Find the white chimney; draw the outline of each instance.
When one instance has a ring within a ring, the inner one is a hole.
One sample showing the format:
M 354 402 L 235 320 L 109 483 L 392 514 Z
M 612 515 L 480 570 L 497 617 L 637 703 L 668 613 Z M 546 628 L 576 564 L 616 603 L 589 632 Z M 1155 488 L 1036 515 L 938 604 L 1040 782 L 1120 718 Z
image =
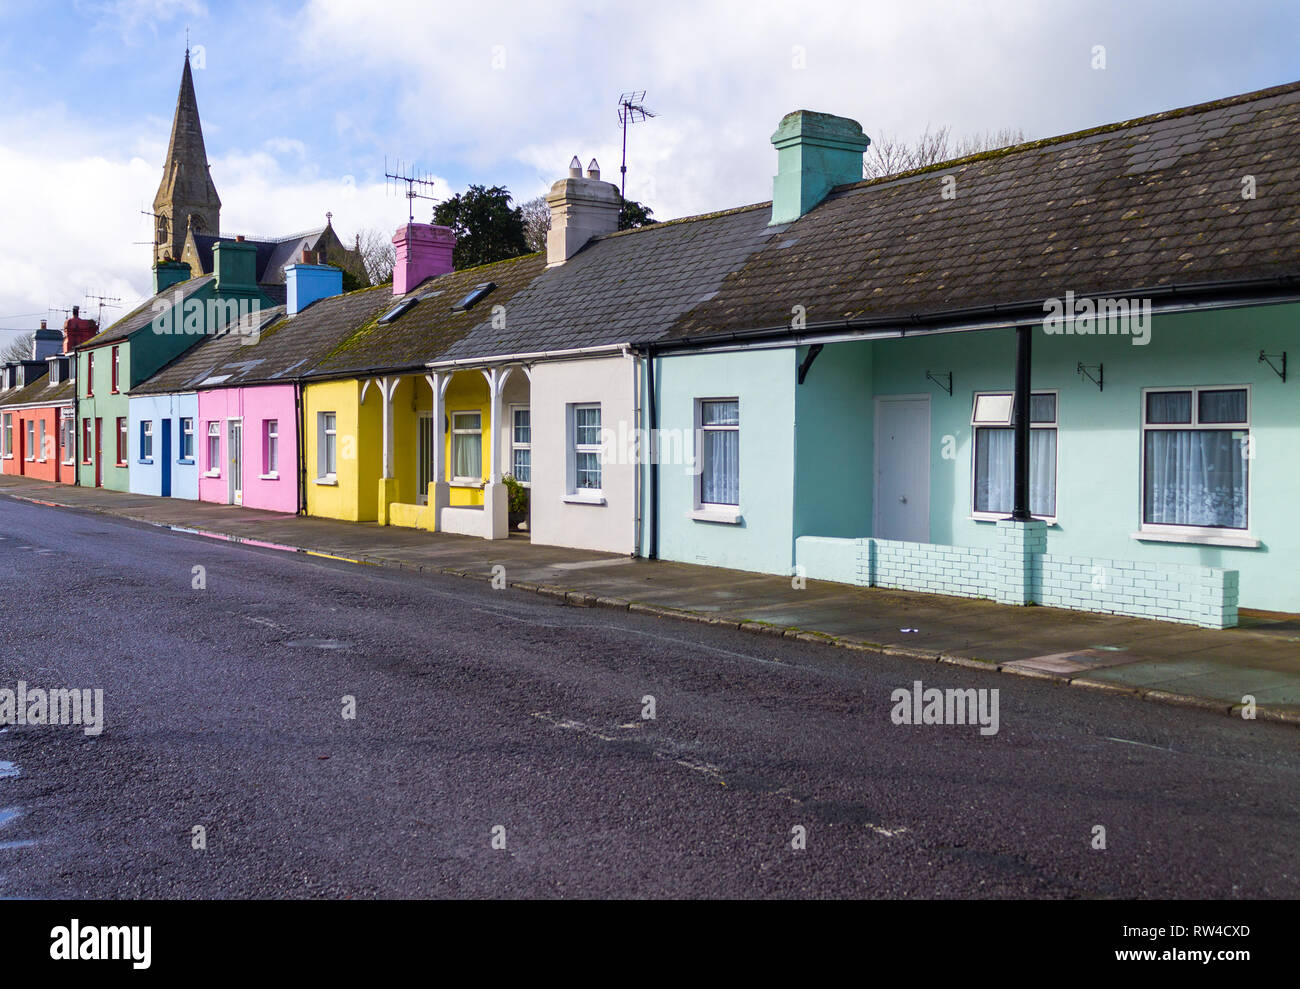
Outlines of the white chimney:
M 546 198 L 552 216 L 547 241 L 547 267 L 561 264 L 574 256 L 591 238 L 617 231 L 622 198 L 616 185 L 601 181 L 598 163 L 593 158 L 584 178 L 580 161 L 575 155 L 570 164 L 568 177 L 555 182 Z

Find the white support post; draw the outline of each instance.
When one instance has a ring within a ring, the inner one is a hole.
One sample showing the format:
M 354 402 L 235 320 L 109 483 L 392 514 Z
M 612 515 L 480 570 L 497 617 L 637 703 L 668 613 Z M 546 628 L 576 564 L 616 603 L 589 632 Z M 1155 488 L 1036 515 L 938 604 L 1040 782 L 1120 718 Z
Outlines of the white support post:
M 484 509 L 487 514 L 489 538 L 495 539 L 508 537 L 509 526 L 508 517 L 508 491 L 502 481 L 501 465 L 502 397 L 505 381 L 509 375 L 509 369 L 495 368 L 481 370 L 488 384 L 490 401 L 490 424 L 483 431 L 489 440 L 489 480 L 484 492 Z
M 450 504 L 450 487 L 446 477 L 445 457 L 446 435 L 444 431 L 445 413 L 445 394 L 452 377 L 452 372 L 439 373 L 435 371 L 426 375 L 425 379 L 431 388 L 432 398 L 431 404 L 433 459 L 432 477 L 427 494 L 427 501 L 430 511 L 430 523 L 427 527 L 433 531 L 442 531 L 441 512 Z

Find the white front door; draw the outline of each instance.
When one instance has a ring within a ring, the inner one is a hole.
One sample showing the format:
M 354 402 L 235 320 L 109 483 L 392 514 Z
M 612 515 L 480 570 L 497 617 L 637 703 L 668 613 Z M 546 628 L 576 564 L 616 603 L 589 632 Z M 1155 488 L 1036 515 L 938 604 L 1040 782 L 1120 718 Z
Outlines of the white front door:
M 237 505 L 242 505 L 242 420 L 233 419 L 228 422 L 228 440 L 230 504 Z
M 929 473 L 930 451 L 929 396 L 916 397 L 877 397 L 875 404 L 875 478 L 873 535 L 878 538 L 916 542 L 929 542 Z

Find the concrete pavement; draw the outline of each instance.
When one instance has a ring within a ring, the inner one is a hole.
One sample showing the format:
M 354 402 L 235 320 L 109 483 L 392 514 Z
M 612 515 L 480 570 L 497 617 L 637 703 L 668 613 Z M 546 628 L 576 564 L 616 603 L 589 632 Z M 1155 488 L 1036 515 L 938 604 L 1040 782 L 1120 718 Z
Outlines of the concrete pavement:
M 469 537 L 358 523 L 280 515 L 235 507 L 60 485 L 1 475 L 0 495 L 61 507 L 86 510 L 217 537 L 342 558 L 360 563 L 491 580 L 495 574 L 513 588 L 558 597 L 578 606 L 606 606 L 936 662 L 968 665 L 1240 716 L 1244 697 L 1254 697 L 1257 718 L 1300 724 L 1300 616 L 1243 612 L 1239 628 L 1219 631 L 1162 622 L 1037 607 L 1011 608 L 990 602 L 809 581 L 797 588 L 789 578 L 533 545 L 525 536 L 490 542 Z

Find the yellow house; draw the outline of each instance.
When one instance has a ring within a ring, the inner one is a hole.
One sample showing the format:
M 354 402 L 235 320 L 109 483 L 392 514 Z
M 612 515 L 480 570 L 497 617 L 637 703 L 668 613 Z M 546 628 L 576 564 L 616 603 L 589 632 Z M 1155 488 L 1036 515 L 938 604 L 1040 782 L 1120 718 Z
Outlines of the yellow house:
M 545 269 L 545 257 L 535 254 L 426 279 L 373 314 L 308 373 L 302 400 L 306 510 L 312 516 L 434 529 L 440 509 L 444 530 L 483 535 L 505 535 L 506 505 L 499 444 L 508 441 L 506 409 L 528 405 L 527 371 L 522 368 L 431 372 L 426 366 L 481 322 L 508 320 L 508 301 Z

